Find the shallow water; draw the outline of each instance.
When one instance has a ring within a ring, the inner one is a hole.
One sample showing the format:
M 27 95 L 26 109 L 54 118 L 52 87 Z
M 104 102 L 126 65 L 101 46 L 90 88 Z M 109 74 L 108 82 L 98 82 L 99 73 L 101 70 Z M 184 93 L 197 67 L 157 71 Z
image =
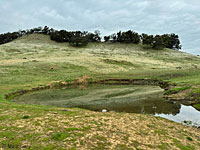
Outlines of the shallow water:
M 163 90 L 159 87 L 155 86 L 133 85 L 93 85 L 86 87 L 70 87 L 63 89 L 52 89 L 39 91 L 26 94 L 16 98 L 11 101 L 22 104 L 26 104 L 47 105 L 65 107 L 75 107 L 87 109 L 95 111 L 102 111 L 102 110 L 119 112 L 138 113 L 145 113 L 152 114 L 158 116 L 181 123 L 185 122 L 186 123 L 192 125 L 200 126 L 200 112 L 190 106 L 186 106 L 179 103 L 175 103 L 167 100 L 163 98 Z
M 191 106 L 186 106 L 181 104 L 180 112 L 179 113 L 175 115 L 171 114 L 155 114 L 155 116 L 159 116 L 163 118 L 167 118 L 166 119 L 181 123 L 188 125 L 199 127 L 200 127 L 200 111 L 197 110 Z

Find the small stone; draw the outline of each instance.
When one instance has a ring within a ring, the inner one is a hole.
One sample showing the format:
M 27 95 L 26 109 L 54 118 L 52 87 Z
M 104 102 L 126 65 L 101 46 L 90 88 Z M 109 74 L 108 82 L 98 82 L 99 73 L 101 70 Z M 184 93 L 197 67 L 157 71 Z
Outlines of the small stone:
M 107 110 L 105 109 L 103 109 L 102 112 L 107 112 Z

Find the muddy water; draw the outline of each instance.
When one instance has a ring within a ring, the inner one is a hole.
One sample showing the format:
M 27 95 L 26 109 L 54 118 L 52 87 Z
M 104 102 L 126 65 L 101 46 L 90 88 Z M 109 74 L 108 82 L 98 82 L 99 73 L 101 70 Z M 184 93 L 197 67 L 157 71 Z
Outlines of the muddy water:
M 53 106 L 68 107 L 75 107 L 87 109 L 95 111 L 113 111 L 117 112 L 140 113 L 146 113 L 151 114 L 172 120 L 178 122 L 199 126 L 200 126 L 200 112 L 196 110 L 190 106 L 185 106 L 181 104 L 168 101 L 163 98 L 164 90 L 157 86 L 123 85 L 92 85 L 87 87 L 70 87 L 63 89 L 52 89 L 34 92 L 23 95 L 12 100 L 13 102 L 23 104 L 49 105 Z

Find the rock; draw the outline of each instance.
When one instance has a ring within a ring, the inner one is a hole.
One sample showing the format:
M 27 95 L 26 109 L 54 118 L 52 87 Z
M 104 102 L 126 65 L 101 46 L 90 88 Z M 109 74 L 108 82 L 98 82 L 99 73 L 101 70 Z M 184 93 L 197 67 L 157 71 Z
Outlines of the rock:
M 103 109 L 102 112 L 107 112 L 107 110 L 105 109 Z

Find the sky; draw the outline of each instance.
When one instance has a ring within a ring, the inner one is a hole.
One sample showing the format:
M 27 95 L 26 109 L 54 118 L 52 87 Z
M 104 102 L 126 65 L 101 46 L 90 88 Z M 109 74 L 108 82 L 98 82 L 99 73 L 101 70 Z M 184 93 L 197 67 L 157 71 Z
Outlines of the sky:
M 90 31 L 100 30 L 103 37 L 104 36 L 119 31 L 132 30 L 139 33 L 155 34 L 174 33 L 179 34 L 182 46 L 182 51 L 188 52 L 194 54 L 200 54 L 200 0 L 169 0 L 165 1 L 161 0 L 0 0 L 0 33 L 16 31 L 20 29 L 27 29 L 46 25 L 53 28 L 58 29 Z

